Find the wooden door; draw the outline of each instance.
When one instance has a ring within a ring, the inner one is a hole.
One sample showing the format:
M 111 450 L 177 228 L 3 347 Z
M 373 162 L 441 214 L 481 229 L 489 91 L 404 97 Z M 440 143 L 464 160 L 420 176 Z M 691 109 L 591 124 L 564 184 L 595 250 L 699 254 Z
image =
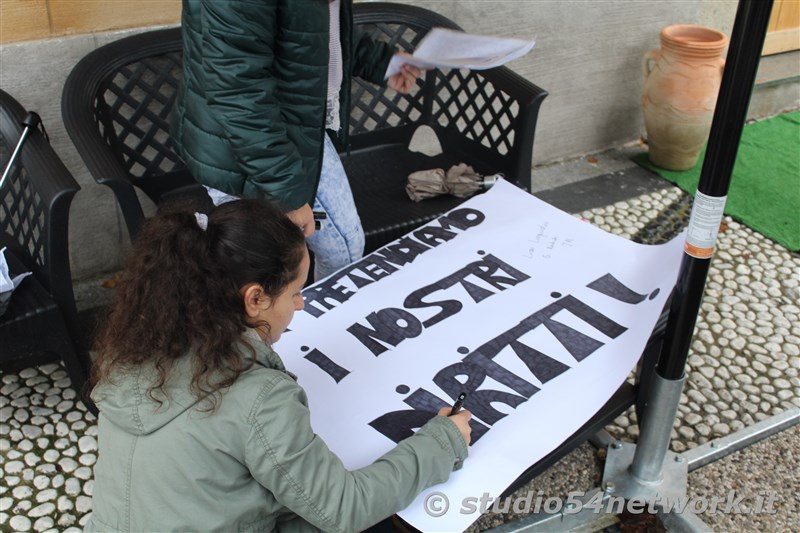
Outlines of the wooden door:
M 762 55 L 768 55 L 800 49 L 800 0 L 775 0 L 773 6 L 770 21 Z

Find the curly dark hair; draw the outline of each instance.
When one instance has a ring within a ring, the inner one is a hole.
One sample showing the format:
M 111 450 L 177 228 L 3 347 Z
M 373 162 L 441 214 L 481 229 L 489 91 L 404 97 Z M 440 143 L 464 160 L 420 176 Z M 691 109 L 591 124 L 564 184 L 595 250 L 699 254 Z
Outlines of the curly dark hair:
M 168 377 L 174 362 L 192 349 L 194 356 L 191 388 L 196 397 L 211 396 L 210 410 L 216 405 L 216 393 L 232 384 L 253 361 L 237 347 L 248 324 L 240 289 L 249 283 L 258 282 L 268 296 L 276 298 L 298 274 L 305 252 L 305 241 L 302 231 L 274 206 L 266 201 L 244 199 L 219 205 L 208 216 L 207 230 L 201 229 L 193 211 L 185 205 L 174 207 L 146 221 L 134 242 L 129 261 L 117 288 L 115 298 L 95 341 L 96 358 L 92 370 L 92 387 L 106 380 L 112 381 L 116 372 L 147 364 L 157 369 L 157 380 L 148 388 L 148 396 L 159 403 Z

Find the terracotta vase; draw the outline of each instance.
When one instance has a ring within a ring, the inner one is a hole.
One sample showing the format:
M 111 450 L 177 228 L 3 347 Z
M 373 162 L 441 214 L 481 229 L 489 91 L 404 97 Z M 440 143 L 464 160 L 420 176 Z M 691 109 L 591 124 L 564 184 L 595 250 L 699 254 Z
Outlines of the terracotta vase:
M 724 60 L 721 56 L 728 40 L 724 33 L 698 25 L 678 24 L 665 27 L 660 34 L 661 49 L 648 51 L 642 60 L 645 80 L 642 98 L 642 105 L 649 148 L 649 159 L 654 165 L 671 170 L 685 170 L 694 167 L 700 152 L 707 140 L 721 82 Z

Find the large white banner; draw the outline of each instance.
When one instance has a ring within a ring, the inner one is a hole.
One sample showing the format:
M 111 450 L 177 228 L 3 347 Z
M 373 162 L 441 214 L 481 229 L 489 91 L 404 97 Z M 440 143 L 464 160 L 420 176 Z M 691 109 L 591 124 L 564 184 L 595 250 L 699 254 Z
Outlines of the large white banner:
M 314 429 L 351 470 L 367 465 L 407 436 L 463 392 L 468 394 L 464 407 L 474 414 L 469 460 L 446 483 L 423 492 L 400 516 L 422 531 L 462 531 L 479 516 L 467 503 L 487 493 L 496 497 L 526 469 L 553 450 L 584 423 L 609 399 L 635 366 L 675 281 L 682 253 L 683 236 L 661 246 L 640 245 L 605 232 L 556 209 L 502 180 L 486 193 L 473 198 L 447 214 L 305 290 L 306 304 L 275 348 L 308 393 Z

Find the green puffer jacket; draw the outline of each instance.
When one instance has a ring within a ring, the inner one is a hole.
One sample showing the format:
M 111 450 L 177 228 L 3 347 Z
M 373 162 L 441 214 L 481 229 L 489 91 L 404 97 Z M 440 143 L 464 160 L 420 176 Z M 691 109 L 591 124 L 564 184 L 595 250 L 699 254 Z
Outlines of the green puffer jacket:
M 257 198 L 266 197 L 278 202 L 286 211 L 313 204 L 320 174 L 324 131 L 329 57 L 329 0 L 183 0 L 184 75 L 173 115 L 170 134 L 177 151 L 197 181 L 232 195 Z M 347 131 L 350 81 L 352 74 L 376 83 L 384 83 L 383 76 L 394 51 L 387 43 L 375 43 L 366 35 L 353 30 L 351 0 L 341 0 L 341 36 L 344 78 L 340 95 L 342 131 Z
M 305 393 L 272 350 L 262 343 L 254 343 L 257 363 L 224 392 L 213 413 L 201 411 L 208 403 L 196 400 L 190 391 L 191 357 L 179 360 L 166 386 L 171 401 L 160 407 L 145 394 L 153 375 L 139 369 L 96 387 L 92 395 L 99 408 L 99 458 L 95 467 L 92 514 L 84 531 L 137 531 L 302 532 L 310 531 L 357 532 L 404 508 L 425 488 L 445 480 L 467 455 L 467 448 L 458 429 L 448 417 L 435 417 L 420 430 L 367 467 L 349 472 L 311 428 Z

